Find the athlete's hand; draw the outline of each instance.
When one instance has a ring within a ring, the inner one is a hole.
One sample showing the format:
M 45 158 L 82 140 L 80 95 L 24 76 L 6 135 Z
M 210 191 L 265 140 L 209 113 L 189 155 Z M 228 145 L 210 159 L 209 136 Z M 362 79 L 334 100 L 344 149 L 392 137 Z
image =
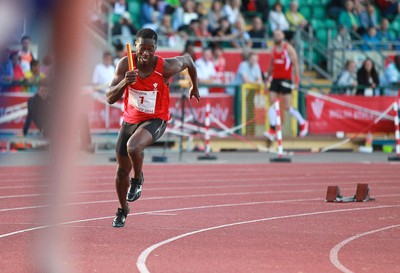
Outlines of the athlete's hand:
M 196 86 L 192 86 L 189 90 L 189 99 L 192 99 L 190 98 L 195 97 L 198 103 L 200 99 L 199 91 L 197 85 Z
M 125 73 L 125 80 L 127 85 L 134 84 L 132 83 L 136 82 L 138 74 L 138 69 L 134 69 L 136 70 L 128 71 Z

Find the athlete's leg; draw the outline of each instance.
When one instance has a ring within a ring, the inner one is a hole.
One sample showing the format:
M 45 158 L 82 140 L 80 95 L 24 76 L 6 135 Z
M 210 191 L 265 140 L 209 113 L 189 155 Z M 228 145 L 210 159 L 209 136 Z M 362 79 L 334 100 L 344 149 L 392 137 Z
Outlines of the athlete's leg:
M 298 121 L 299 125 L 301 125 L 305 123 L 305 121 L 304 119 L 298 110 L 292 106 L 292 95 L 290 94 L 284 94 L 283 97 L 284 110 L 289 111 L 290 115 L 292 115 Z
M 133 166 L 134 174 L 134 178 L 138 179 L 142 179 L 142 171 L 144 155 L 144 149 L 153 143 L 153 136 L 149 131 L 144 128 L 139 127 L 131 137 L 128 141 L 127 146 L 128 154 L 130 159 Z
M 276 124 L 276 111 L 274 105 L 275 101 L 278 97 L 278 93 L 274 91 L 270 90 L 269 93 L 269 106 L 268 113 L 269 123 L 271 128 L 275 128 Z
M 120 155 L 117 152 L 117 163 L 118 163 L 116 175 L 115 184 L 119 202 L 122 209 L 126 210 L 129 206 L 126 199 L 127 194 L 129 186 L 130 186 L 130 178 L 129 176 L 132 169 L 132 165 L 131 160 L 128 156 Z

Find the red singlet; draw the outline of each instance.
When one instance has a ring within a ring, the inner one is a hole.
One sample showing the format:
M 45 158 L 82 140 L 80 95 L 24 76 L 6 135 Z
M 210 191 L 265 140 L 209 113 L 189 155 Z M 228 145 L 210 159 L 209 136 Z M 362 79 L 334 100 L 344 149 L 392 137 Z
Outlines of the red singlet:
M 170 119 L 169 106 L 170 102 L 169 95 L 169 86 L 165 83 L 163 74 L 164 60 L 161 56 L 157 56 L 157 62 L 156 67 L 150 76 L 143 79 L 138 76 L 136 82 L 127 88 L 125 90 L 123 120 L 128 123 L 135 124 L 154 118 L 158 118 L 167 121 Z M 135 58 L 135 54 L 133 54 L 134 67 L 136 67 Z
M 291 80 L 292 78 L 292 63 L 287 49 L 287 45 L 285 41 L 282 47 L 282 50 L 278 53 L 275 46 L 272 51 L 273 65 L 274 65 L 273 69 L 272 78 L 275 79 L 284 79 Z

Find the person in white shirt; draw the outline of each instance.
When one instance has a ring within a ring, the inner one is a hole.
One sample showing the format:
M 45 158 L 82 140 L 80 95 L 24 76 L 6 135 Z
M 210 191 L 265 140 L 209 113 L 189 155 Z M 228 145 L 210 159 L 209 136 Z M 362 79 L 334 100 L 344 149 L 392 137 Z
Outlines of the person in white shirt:
M 112 80 L 114 76 L 115 71 L 115 67 L 113 61 L 113 57 L 111 53 L 107 51 L 103 53 L 102 63 L 97 64 L 93 72 L 92 79 L 92 83 L 95 87 L 94 86 L 95 90 L 103 92 L 107 89 Z
M 343 93 L 347 95 L 353 95 L 355 92 L 355 87 L 357 86 L 356 65 L 354 61 L 352 60 L 348 60 L 345 65 L 345 69 L 339 74 L 336 81 L 336 85 L 339 86 L 345 87 L 347 88 L 337 90 L 340 91 L 337 93 Z
M 393 62 L 388 65 L 385 69 L 382 75 L 381 80 L 381 84 L 382 86 L 395 85 L 399 87 L 397 88 L 385 88 L 384 91 L 384 95 L 389 96 L 398 96 L 399 93 L 400 95 L 400 55 L 396 55 Z
M 215 83 L 215 79 L 217 75 L 217 74 L 213 60 L 213 57 L 211 48 L 205 48 L 202 53 L 202 57 L 198 58 L 195 62 L 195 63 L 197 70 L 197 76 L 200 84 L 210 84 Z M 209 94 L 209 90 L 205 87 L 200 87 L 199 90 L 200 96 L 208 95 Z

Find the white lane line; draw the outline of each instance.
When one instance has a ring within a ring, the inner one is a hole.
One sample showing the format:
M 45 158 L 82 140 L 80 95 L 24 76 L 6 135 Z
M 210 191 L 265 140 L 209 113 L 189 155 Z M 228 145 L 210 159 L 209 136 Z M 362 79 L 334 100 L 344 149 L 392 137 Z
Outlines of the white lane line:
M 180 239 L 196 234 L 205 232 L 239 225 L 256 223 L 260 222 L 283 219 L 300 217 L 326 214 L 344 212 L 356 211 L 378 209 L 400 207 L 400 205 L 389 205 L 385 206 L 381 206 L 361 208 L 343 209 L 326 211 L 322 211 L 289 215 L 264 218 L 247 221 L 238 222 L 216 226 L 211 227 L 203 229 L 196 230 L 191 232 L 185 233 L 179 235 L 157 243 L 149 247 L 142 252 L 139 256 L 136 264 L 138 269 L 140 273 L 150 273 L 146 265 L 147 259 L 152 252 L 156 249 L 167 244 Z
M 396 228 L 400 227 L 400 223 L 399 225 L 393 225 L 378 229 L 363 233 L 358 234 L 354 236 L 347 238 L 349 239 L 344 240 L 332 248 L 330 252 L 330 260 L 331 262 L 336 268 L 345 273 L 352 273 L 354 272 L 347 268 L 340 262 L 338 255 L 339 251 L 347 244 L 352 241 L 360 238 L 361 237 L 369 235 L 375 233 L 383 231 L 394 228 Z

